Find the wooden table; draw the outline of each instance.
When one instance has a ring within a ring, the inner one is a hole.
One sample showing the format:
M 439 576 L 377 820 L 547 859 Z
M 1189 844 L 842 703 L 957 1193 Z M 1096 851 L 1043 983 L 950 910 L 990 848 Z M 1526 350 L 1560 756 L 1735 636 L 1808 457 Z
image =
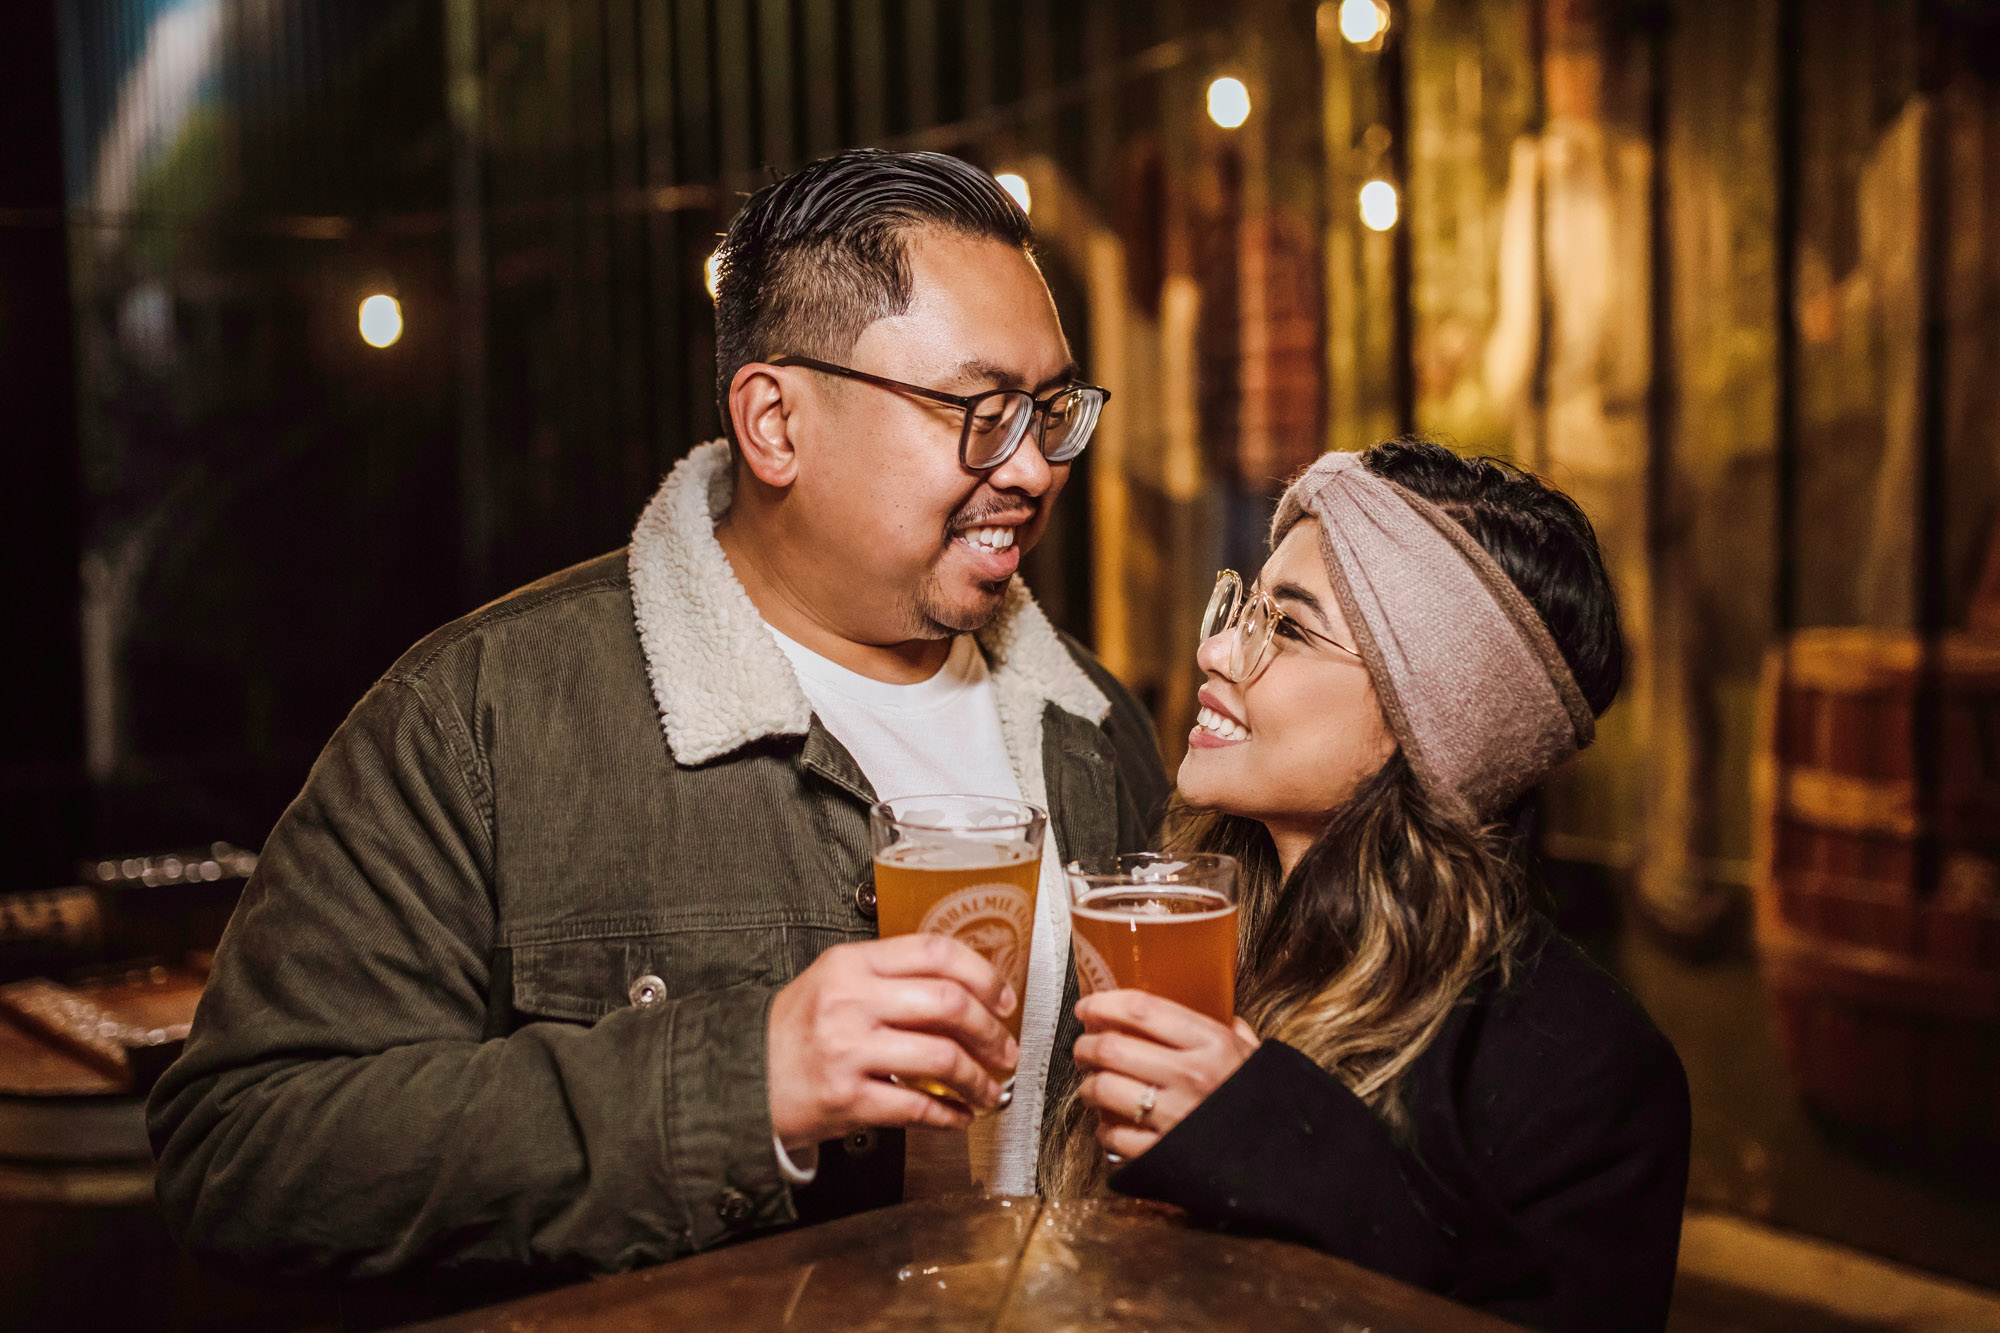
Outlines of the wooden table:
M 755 1240 L 641 1271 L 549 1292 L 424 1326 L 440 1333 L 618 1333 L 672 1329 L 941 1330 L 947 1333 L 1061 1333 L 1065 1330 L 1333 1330 L 1345 1333 L 1499 1333 L 1516 1327 L 1309 1249 L 1274 1241 L 1243 1239 L 1190 1228 L 1170 1209 L 1128 1201 L 1052 1203 L 964 1196 L 915 1202 Z

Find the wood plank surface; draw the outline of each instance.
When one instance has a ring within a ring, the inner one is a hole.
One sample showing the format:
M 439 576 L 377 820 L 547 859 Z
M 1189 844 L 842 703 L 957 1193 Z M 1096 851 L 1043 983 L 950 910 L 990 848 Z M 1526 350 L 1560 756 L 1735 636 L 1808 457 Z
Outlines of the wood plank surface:
M 667 1327 L 734 1329 L 970 1330 L 1030 1333 L 1053 1329 L 1334 1330 L 1344 1333 L 1500 1333 L 1514 1326 L 1306 1248 L 1197 1230 L 1172 1209 L 1119 1199 L 1059 1203 L 969 1196 L 905 1204 L 749 1242 L 642 1271 L 551 1292 L 425 1325 L 438 1333 L 599 1333 Z
M 1019 1266 L 1016 1280 L 992 1327 L 999 1333 L 1038 1333 L 1052 1329 L 1133 1330 L 1236 1330 L 1277 1333 L 1293 1330 L 1333 1333 L 1390 1333 L 1419 1329 L 1440 1333 L 1494 1333 L 1516 1327 L 1319 1252 L 1283 1242 L 1227 1236 L 1187 1226 L 1175 1209 L 1126 1200 L 1087 1200 L 1044 1204 Z
M 933 1329 L 943 1333 L 989 1329 L 1038 1212 L 1036 1201 L 963 1197 L 905 1204 L 731 1246 L 668 1264 L 487 1308 L 424 1326 L 445 1333 L 541 1333 L 654 1329 Z

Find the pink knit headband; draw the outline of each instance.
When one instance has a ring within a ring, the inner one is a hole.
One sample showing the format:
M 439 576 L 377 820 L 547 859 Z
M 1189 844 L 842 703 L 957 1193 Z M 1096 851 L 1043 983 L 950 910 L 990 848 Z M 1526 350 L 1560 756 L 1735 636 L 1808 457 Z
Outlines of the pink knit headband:
M 1271 531 L 1272 547 L 1307 513 L 1318 519 L 1325 565 L 1390 726 L 1421 784 L 1461 818 L 1474 823 L 1493 817 L 1594 738 L 1594 717 L 1540 615 L 1469 532 L 1428 501 L 1367 471 L 1356 452 L 1327 454 L 1293 482 L 1280 501 Z

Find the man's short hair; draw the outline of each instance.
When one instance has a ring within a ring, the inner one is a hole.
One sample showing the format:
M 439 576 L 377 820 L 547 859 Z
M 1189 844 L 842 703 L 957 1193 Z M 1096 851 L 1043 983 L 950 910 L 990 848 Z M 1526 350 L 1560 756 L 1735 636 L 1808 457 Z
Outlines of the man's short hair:
M 957 158 L 939 153 L 853 149 L 817 161 L 756 192 L 733 220 L 720 251 L 717 280 L 717 401 L 726 434 L 736 439 L 727 396 L 736 373 L 746 364 L 794 354 L 833 360 L 845 355 L 870 323 L 908 310 L 912 282 L 905 248 L 909 230 L 931 225 L 1028 249 L 1034 240 L 1026 214 L 989 174 Z

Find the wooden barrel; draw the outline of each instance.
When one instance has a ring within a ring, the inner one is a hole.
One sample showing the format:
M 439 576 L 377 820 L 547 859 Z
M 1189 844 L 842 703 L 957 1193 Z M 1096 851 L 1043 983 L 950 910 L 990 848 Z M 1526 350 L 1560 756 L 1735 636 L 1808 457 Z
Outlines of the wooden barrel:
M 2000 635 L 1948 636 L 1930 652 L 1915 635 L 1862 629 L 1803 630 L 1767 658 L 1764 683 L 1764 739 L 1757 767 L 1757 944 L 1784 1057 L 1803 1100 L 1828 1119 L 1884 1145 L 1921 1155 L 1993 1161 L 2000 1142 Z

